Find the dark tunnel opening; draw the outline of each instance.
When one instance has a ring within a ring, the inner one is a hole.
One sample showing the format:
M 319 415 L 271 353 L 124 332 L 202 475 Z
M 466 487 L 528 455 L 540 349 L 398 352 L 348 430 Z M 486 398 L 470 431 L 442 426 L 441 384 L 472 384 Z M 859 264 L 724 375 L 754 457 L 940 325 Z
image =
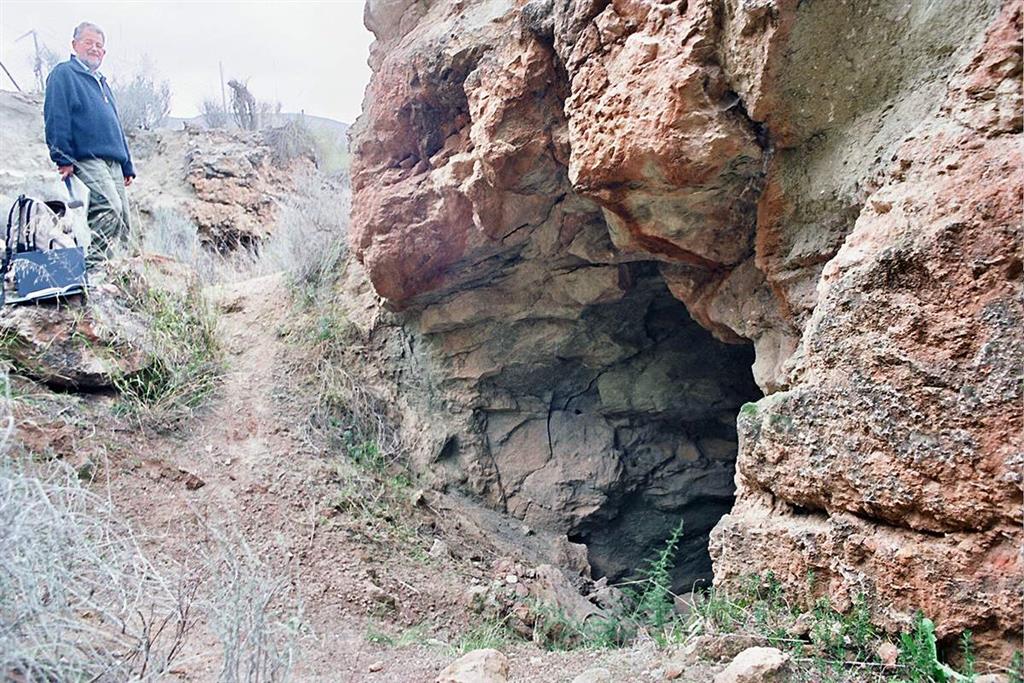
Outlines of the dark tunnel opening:
M 586 307 L 575 321 L 549 335 L 553 342 L 531 344 L 529 358 L 520 352 L 491 382 L 492 394 L 517 397 L 512 408 L 488 409 L 485 420 L 489 455 L 499 476 L 503 505 L 509 513 L 539 527 L 565 530 L 570 540 L 586 545 L 593 575 L 618 581 L 635 575 L 662 547 L 682 518 L 684 527 L 673 573 L 675 590 L 685 590 L 712 577 L 707 535 L 733 504 L 737 447 L 736 418 L 741 406 L 762 396 L 752 377 L 753 346 L 721 343 L 691 318 L 683 304 L 670 293 L 654 263 L 629 264 L 631 288 L 620 301 Z M 548 322 L 533 319 L 509 324 L 505 339 L 539 339 Z
M 614 583 L 634 576 L 662 551 L 673 530 L 682 519 L 683 531 L 675 557 L 673 591 L 679 593 L 710 584 L 712 569 L 708 546 L 709 532 L 733 506 L 737 449 L 736 418 L 742 404 L 763 397 L 752 377 L 753 346 L 721 343 L 691 318 L 683 304 L 655 282 L 647 293 L 645 328 L 651 342 L 640 354 L 607 373 L 622 374 L 622 382 L 605 381 L 607 388 L 594 408 L 612 422 L 623 473 L 598 509 L 581 520 L 569 533 L 570 540 L 586 544 L 594 578 L 606 577 Z

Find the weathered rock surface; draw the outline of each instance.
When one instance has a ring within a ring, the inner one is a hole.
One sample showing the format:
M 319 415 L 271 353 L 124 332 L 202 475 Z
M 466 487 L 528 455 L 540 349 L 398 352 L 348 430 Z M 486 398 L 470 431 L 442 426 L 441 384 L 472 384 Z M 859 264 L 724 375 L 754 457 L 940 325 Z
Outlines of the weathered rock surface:
M 267 132 L 219 131 L 189 130 L 183 133 L 163 133 L 163 135 L 187 135 L 190 146 L 184 158 L 184 178 L 195 194 L 196 200 L 189 204 L 190 213 L 204 242 L 222 251 L 229 251 L 238 247 L 253 247 L 270 235 L 273 229 L 277 198 L 283 188 L 292 187 L 303 166 L 312 167 L 314 160 L 312 154 L 283 163 L 275 157 L 273 147 L 267 143 Z
M 994 647 L 1017 640 L 1024 574 L 1019 554 L 1021 520 L 1021 328 L 1020 249 L 1024 216 L 1019 199 L 1024 180 L 1020 141 L 1020 7 L 1007 6 L 989 31 L 984 46 L 951 81 L 943 106 L 898 148 L 837 255 L 824 267 L 814 308 L 795 360 L 792 386 L 741 412 L 738 504 L 715 532 L 716 577 L 721 580 L 747 572 L 747 560 L 778 569 L 792 585 L 804 585 L 811 570 L 831 595 L 871 595 L 890 629 L 898 627 L 916 606 L 937 617 L 939 637 L 955 638 L 962 630 L 984 624 L 989 632 L 981 644 Z
M 94 290 L 86 301 L 80 294 L 61 302 L 54 301 L 4 307 L 0 313 L 0 356 L 14 364 L 18 371 L 52 386 L 87 390 L 112 387 L 116 379 L 139 372 L 150 364 L 145 350 L 146 322 L 126 306 L 117 295 L 104 290 Z
M 670 294 L 648 252 L 625 255 L 612 244 L 600 205 L 576 191 L 570 178 L 571 127 L 562 109 L 571 88 L 542 28 L 532 29 L 514 12 L 493 3 L 449 18 L 461 27 L 454 35 L 436 29 L 452 7 L 440 4 L 401 42 L 375 48 L 372 59 L 379 75 L 370 85 L 366 112 L 355 136 L 353 242 L 377 291 L 403 312 L 392 319 L 410 335 L 405 341 L 378 341 L 387 355 L 390 343 L 409 347 L 405 362 L 419 367 L 414 373 L 434 384 L 429 393 L 404 385 L 395 400 L 408 402 L 408 426 L 422 445 L 420 467 L 433 470 L 441 485 L 456 484 L 534 526 L 563 533 L 588 545 L 596 572 L 620 578 L 656 549 L 686 511 L 687 523 L 680 586 L 709 575 L 703 538 L 731 502 L 734 410 L 758 395 L 749 375 L 750 352 L 741 346 L 723 346 L 698 327 Z M 680 155 L 700 142 L 679 140 L 668 154 Z M 713 172 L 707 183 L 725 182 Z
M 863 592 L 884 627 L 898 629 L 920 607 L 935 619 L 941 639 L 971 627 L 985 656 L 1004 659 L 1020 635 L 1020 480 L 1021 170 L 1020 6 L 1012 2 L 861 2 L 836 5 L 790 1 L 488 0 L 418 3 L 370 0 L 366 17 L 377 38 L 364 113 L 354 130 L 352 246 L 385 309 L 364 288 L 348 316 L 365 334 L 364 353 L 392 364 L 372 383 L 393 402 L 420 469 L 439 487 L 457 487 L 530 524 L 586 544 L 594 574 L 615 577 L 634 571 L 682 516 L 686 523 L 679 583 L 706 576 L 705 535 L 733 501 L 736 414 L 739 418 L 738 498 L 711 541 L 718 583 L 772 569 L 798 600 L 828 592 L 840 604 Z

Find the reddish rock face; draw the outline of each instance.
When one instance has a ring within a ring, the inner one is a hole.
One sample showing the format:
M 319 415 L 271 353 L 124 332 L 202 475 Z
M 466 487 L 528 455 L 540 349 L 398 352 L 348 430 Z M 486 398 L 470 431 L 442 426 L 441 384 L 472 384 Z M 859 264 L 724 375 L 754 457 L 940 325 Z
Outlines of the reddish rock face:
M 294 185 L 296 176 L 313 167 L 313 150 L 286 162 L 278 161 L 267 133 L 189 130 L 187 141 L 188 146 L 184 161 L 186 182 L 194 194 L 194 199 L 188 203 L 188 211 L 197 228 L 203 242 L 223 253 L 239 248 L 253 248 L 271 235 L 280 190 Z M 155 143 L 157 153 L 163 153 L 159 134 L 150 143 Z
M 828 593 L 841 604 L 863 593 L 884 627 L 898 630 L 921 607 L 946 639 L 970 627 L 985 655 L 1003 661 L 1020 635 L 1020 467 L 1021 187 L 1021 9 L 1012 2 L 954 0 L 939 13 L 927 2 L 798 3 L 794 0 L 656 2 L 645 0 L 448 0 L 429 4 L 370 0 L 366 20 L 378 38 L 370 57 L 375 73 L 354 135 L 352 244 L 374 287 L 398 315 L 376 351 L 398 367 L 385 381 L 421 470 L 536 526 L 588 543 L 595 572 L 623 573 L 622 552 L 640 558 L 681 514 L 707 530 L 729 497 L 736 436 L 730 425 L 738 411 L 737 500 L 712 537 L 716 582 L 728 583 L 747 573 L 773 571 L 799 600 Z M 750 388 L 744 345 L 754 346 L 753 375 L 765 399 Z
M 715 17 L 712 2 L 666 3 L 612 2 L 588 24 L 570 50 L 562 52 L 571 77 L 571 94 L 564 105 L 569 123 L 570 177 L 576 190 L 601 204 L 614 242 L 619 249 L 677 263 L 691 263 L 711 270 L 736 265 L 750 254 L 753 229 L 753 203 L 759 190 L 761 150 L 736 94 L 731 91 L 717 62 Z
M 953 640 L 963 630 L 985 624 L 979 645 L 1004 660 L 1019 635 L 1024 569 L 1020 562 L 1022 417 L 1020 412 L 1022 343 L 1021 259 L 1024 169 L 1020 140 L 1021 9 L 1007 4 L 971 63 L 953 78 L 939 114 L 921 124 L 899 148 L 836 256 L 823 267 L 812 314 L 802 336 L 789 389 L 769 396 L 740 414 L 739 494 L 735 508 L 712 535 L 717 579 L 725 582 L 748 571 L 750 561 L 770 566 L 792 586 L 805 585 L 808 570 L 825 582 L 815 590 L 852 597 L 861 591 L 877 600 L 880 617 L 895 629 L 915 607 L 937 616 L 938 635 Z

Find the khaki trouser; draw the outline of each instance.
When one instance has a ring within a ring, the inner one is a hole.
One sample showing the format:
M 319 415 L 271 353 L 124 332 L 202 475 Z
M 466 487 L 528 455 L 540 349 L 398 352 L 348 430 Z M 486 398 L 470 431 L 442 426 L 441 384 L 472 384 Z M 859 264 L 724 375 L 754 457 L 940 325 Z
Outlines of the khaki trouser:
M 113 248 L 127 239 L 131 231 L 128 200 L 125 190 L 122 168 L 119 162 L 100 159 L 78 160 L 74 166 L 74 173 L 87 187 L 90 192 L 88 214 L 88 222 L 91 233 L 91 242 L 86 259 L 87 265 L 93 266 L 113 256 Z

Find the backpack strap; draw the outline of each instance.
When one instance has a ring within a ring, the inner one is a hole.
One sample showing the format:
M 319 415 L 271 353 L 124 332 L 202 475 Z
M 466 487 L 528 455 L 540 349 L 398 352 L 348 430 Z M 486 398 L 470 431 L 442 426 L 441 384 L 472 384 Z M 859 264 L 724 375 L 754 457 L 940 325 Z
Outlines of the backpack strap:
M 18 222 L 20 226 L 20 221 L 22 205 L 26 198 L 21 194 L 12 205 L 8 215 L 5 237 L 5 248 L 3 257 L 0 263 L 0 306 L 4 305 L 6 293 L 4 286 L 4 281 L 9 270 L 14 255 L 17 242 L 20 242 L 20 238 L 16 236 L 12 241 L 12 228 L 14 224 L 14 215 L 17 210 L 19 217 Z
M 27 233 L 31 225 L 31 218 L 33 214 L 34 201 L 22 193 L 13 204 L 8 214 L 5 237 L 5 247 L 3 257 L 0 263 L 0 306 L 4 305 L 6 297 L 3 283 L 10 269 L 15 254 L 34 249 L 36 237 L 34 233 L 30 237 Z
M 23 215 L 23 222 L 19 227 L 19 232 L 24 234 L 25 243 L 25 247 L 24 251 L 34 251 L 38 250 L 37 239 L 37 232 L 35 227 L 32 223 L 32 217 L 35 211 L 35 202 L 33 199 L 26 197 L 25 204 L 25 209 Z
M 9 211 L 6 227 L 5 244 L 5 253 L 11 253 L 13 249 L 12 244 L 12 237 L 11 232 L 13 221 L 15 211 L 20 209 L 20 204 L 25 195 L 21 195 L 12 205 Z
M 23 195 L 18 198 L 16 233 L 16 246 L 15 253 L 21 253 L 27 250 L 26 237 L 24 233 L 26 206 L 30 200 Z

